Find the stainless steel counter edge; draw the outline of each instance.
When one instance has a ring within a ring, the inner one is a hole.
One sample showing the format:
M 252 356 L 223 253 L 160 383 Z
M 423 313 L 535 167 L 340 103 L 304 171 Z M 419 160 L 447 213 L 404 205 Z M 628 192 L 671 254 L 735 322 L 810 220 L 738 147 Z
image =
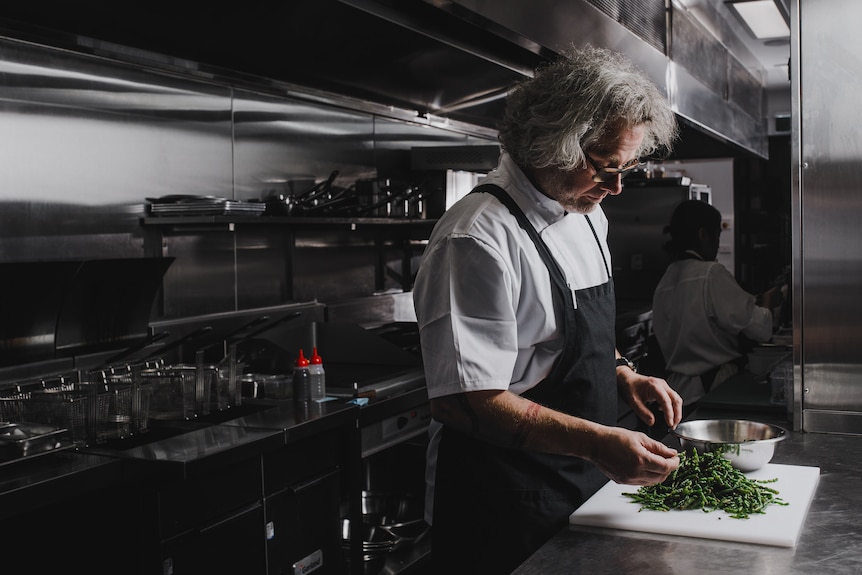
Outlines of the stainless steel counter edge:
M 240 461 L 255 457 L 284 445 L 283 433 L 279 430 L 214 424 L 200 429 L 126 450 L 118 451 L 112 454 L 125 462 L 125 479 L 133 481 L 164 482 L 193 479 Z
M 551 575 L 577 573 L 596 575 L 639 575 L 645 571 L 656 575 L 692 572 L 730 575 L 776 573 L 787 575 L 824 575 L 862 573 L 862 533 L 858 528 L 858 518 L 862 505 L 862 493 L 855 486 L 862 471 L 862 442 L 858 436 L 799 432 L 791 432 L 776 450 L 772 463 L 814 466 L 821 469 L 820 479 L 796 548 L 783 548 L 754 544 L 737 543 L 609 529 L 567 526 L 522 564 L 512 575 Z M 789 429 L 787 422 L 768 414 L 713 411 L 706 412 L 701 410 L 692 417 L 735 417 L 774 423 Z
M 127 465 L 129 479 L 163 481 L 192 479 L 233 463 L 277 449 L 291 442 L 349 424 L 357 415 L 358 407 L 342 402 L 327 402 L 315 405 L 314 411 L 301 411 L 301 407 L 291 402 L 261 401 L 245 404 L 243 412 L 251 408 L 252 412 L 231 419 L 229 411 L 223 413 L 224 420 L 186 433 L 116 453 Z
M 294 441 L 345 425 L 358 418 L 359 407 L 345 402 L 327 402 L 317 415 L 304 417 L 295 411 L 292 402 L 280 405 L 276 402 L 257 405 L 261 409 L 252 414 L 216 423 L 193 423 L 198 427 L 169 437 L 126 449 L 110 449 L 102 447 L 83 448 L 21 459 L 0 466 L 0 516 L 9 517 L 55 502 L 66 500 L 126 481 L 172 481 L 196 477 L 223 466 L 276 449 Z
M 25 461 L 20 461 L 0 467 L 0 518 L 10 518 L 25 512 L 31 512 L 58 502 L 83 496 L 120 482 L 123 474 L 122 462 L 114 458 L 71 451 L 64 451 L 56 453 L 50 453 Z
M 222 425 L 282 430 L 284 434 L 284 445 L 351 423 L 359 417 L 359 406 L 340 400 L 313 402 L 300 406 L 289 400 L 264 400 L 254 403 L 268 408 L 249 415 L 227 421 Z

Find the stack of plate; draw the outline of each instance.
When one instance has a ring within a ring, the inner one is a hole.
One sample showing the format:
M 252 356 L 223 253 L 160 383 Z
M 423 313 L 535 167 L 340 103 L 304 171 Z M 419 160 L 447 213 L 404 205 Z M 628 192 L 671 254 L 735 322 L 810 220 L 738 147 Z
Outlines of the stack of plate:
M 266 210 L 266 204 L 261 202 L 251 202 L 231 200 L 213 196 L 170 195 L 157 198 L 146 198 L 150 202 L 149 209 L 150 214 L 154 216 L 209 216 L 240 215 L 255 216 L 260 215 Z

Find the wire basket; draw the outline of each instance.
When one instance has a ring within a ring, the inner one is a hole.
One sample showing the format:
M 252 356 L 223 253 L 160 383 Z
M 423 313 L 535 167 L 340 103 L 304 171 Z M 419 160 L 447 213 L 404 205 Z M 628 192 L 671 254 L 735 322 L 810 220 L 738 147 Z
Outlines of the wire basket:
M 145 369 L 140 373 L 140 389 L 142 397 L 146 398 L 148 419 L 171 420 L 191 420 L 197 416 L 196 397 L 197 372 L 195 366 L 185 365 L 162 366 Z
M 34 423 L 68 431 L 67 435 L 77 447 L 85 445 L 91 440 L 90 431 L 90 394 L 76 383 L 65 376 L 57 376 L 52 379 L 44 379 L 21 382 L 0 392 L 0 421 L 7 421 L 17 423 Z
M 92 412 L 95 442 L 101 443 L 114 439 L 123 439 L 149 430 L 151 389 L 145 388 L 141 374 L 150 368 L 149 364 L 112 366 L 108 368 L 91 372 L 88 377 L 88 383 L 94 396 L 95 408 Z
M 24 408 L 26 401 L 26 397 L 23 397 L 16 393 L 8 396 L 0 397 L 0 422 L 18 423 L 23 421 Z
M 70 389 L 44 389 L 31 392 L 23 405 L 22 421 L 34 422 L 49 425 L 59 429 L 66 429 L 73 443 L 79 446 L 84 446 L 92 441 L 91 430 L 91 419 L 89 411 L 92 397 L 90 390 L 79 388 Z
M 95 437 L 97 443 L 103 443 L 111 439 L 122 439 L 132 436 L 132 398 L 133 394 L 131 384 L 108 384 L 101 387 L 96 394 L 96 406 Z

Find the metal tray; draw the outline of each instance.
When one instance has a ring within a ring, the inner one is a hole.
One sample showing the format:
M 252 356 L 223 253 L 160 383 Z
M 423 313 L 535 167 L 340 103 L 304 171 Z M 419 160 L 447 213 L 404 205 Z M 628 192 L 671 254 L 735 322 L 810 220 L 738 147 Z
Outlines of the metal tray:
M 171 202 L 154 202 L 149 205 L 149 213 L 154 216 L 202 216 L 235 215 L 262 215 L 266 209 L 266 203 L 228 200 L 223 198 L 202 198 L 197 200 L 187 199 Z
M 61 446 L 67 431 L 66 429 L 58 429 L 48 425 L 36 423 L 18 422 L 20 423 L 6 423 L 0 424 L 0 460 L 8 460 L 53 450 Z

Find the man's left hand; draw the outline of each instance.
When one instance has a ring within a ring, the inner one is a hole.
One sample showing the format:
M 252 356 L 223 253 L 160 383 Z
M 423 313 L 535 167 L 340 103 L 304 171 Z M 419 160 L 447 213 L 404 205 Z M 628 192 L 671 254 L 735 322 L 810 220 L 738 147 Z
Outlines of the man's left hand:
M 617 372 L 617 381 L 619 391 L 638 417 L 651 428 L 656 422 L 654 413 L 649 407 L 649 403 L 655 403 L 659 411 L 664 414 L 665 422 L 669 428 L 674 429 L 682 418 L 683 401 L 679 394 L 672 389 L 664 379 L 640 374 L 626 368 L 619 368 Z

